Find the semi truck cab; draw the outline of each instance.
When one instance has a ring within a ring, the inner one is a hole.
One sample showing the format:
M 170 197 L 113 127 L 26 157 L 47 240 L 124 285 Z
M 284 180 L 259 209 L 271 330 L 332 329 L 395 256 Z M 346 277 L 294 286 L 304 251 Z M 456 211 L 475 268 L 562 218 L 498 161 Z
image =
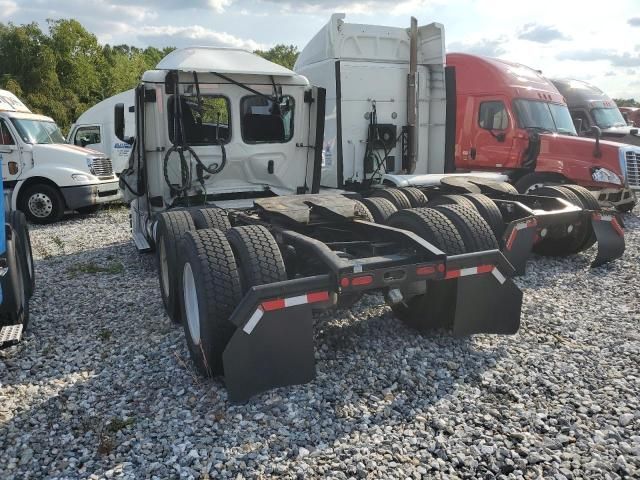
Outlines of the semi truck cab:
M 110 159 L 100 152 L 66 144 L 64 137 L 55 123 L 51 118 L 33 113 L 11 92 L 0 90 L 0 158 L 5 189 L 10 189 L 11 208 L 22 210 L 30 221 L 36 223 L 50 223 L 61 219 L 66 209 L 87 212 L 95 209 L 98 205 L 120 199 L 117 180 L 113 172 Z
M 521 193 L 529 192 L 541 186 L 556 183 L 577 183 L 594 192 L 601 203 L 611 205 L 621 210 L 630 210 L 635 204 L 635 196 L 628 181 L 636 179 L 629 174 L 628 165 L 640 158 L 640 148 L 607 141 L 579 137 L 565 100 L 552 83 L 539 72 L 526 66 L 501 60 L 460 53 L 447 54 L 447 66 L 455 69 L 456 121 L 455 165 L 457 169 L 506 171 Z

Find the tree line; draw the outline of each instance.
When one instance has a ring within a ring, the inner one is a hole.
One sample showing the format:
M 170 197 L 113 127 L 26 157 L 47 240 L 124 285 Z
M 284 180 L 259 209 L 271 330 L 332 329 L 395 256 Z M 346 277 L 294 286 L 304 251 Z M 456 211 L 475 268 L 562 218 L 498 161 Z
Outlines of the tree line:
M 0 23 L 0 89 L 9 90 L 21 99 L 32 111 L 52 117 L 65 134 L 73 122 L 87 109 L 104 99 L 136 86 L 145 71 L 152 68 L 175 47 L 167 47 L 160 49 L 154 47 L 140 48 L 128 45 L 101 45 L 96 36 L 88 31 L 76 19 L 48 20 L 48 31 L 44 32 L 37 23 L 23 25 L 5 24 Z M 292 69 L 298 54 L 297 46 L 277 45 L 269 50 L 255 52 L 263 57 Z
M 37 23 L 23 25 L 5 24 L 0 23 L 0 88 L 11 91 L 27 104 L 32 111 L 52 117 L 65 133 L 71 124 L 87 109 L 104 99 L 134 87 L 145 71 L 152 68 L 175 47 L 167 47 L 160 49 L 154 47 L 140 48 L 128 45 L 100 45 L 96 36 L 88 31 L 76 19 L 48 20 L 48 31 L 44 33 Z M 299 53 L 297 46 L 279 44 L 268 50 L 255 50 L 255 54 L 292 69 Z M 619 106 L 640 106 L 636 99 L 614 99 Z

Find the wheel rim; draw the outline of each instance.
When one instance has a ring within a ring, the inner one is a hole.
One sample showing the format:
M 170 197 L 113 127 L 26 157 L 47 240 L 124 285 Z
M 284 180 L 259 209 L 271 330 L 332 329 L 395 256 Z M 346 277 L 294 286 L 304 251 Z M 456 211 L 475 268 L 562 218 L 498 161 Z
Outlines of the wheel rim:
M 164 238 L 161 238 L 159 251 L 160 257 L 160 267 L 161 273 L 162 285 L 165 295 L 169 296 L 168 295 L 169 289 L 169 277 L 168 268 L 167 255 L 165 243 Z
M 53 202 L 51 198 L 47 195 L 41 192 L 37 192 L 30 196 L 28 202 L 28 207 L 31 214 L 38 218 L 46 218 L 52 214 L 53 208 Z
M 186 319 L 191 337 L 194 345 L 200 345 L 200 324 L 199 309 L 194 277 L 190 263 L 186 262 L 184 266 L 183 271 L 183 295 Z

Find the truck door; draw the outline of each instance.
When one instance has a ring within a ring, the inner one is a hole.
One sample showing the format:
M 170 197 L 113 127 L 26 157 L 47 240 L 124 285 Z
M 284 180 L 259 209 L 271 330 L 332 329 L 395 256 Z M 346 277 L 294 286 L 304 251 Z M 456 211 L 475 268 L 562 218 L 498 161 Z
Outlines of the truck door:
M 7 124 L 4 118 L 0 120 L 0 162 L 2 166 L 3 181 L 14 180 L 18 178 L 23 168 L 20 150 L 16 141 Z
M 97 150 L 108 155 L 110 152 L 106 152 L 103 140 L 102 130 L 100 125 L 94 124 L 96 125 L 84 125 L 77 128 L 72 134 L 71 142 L 75 145 L 92 149 Z
M 471 128 L 469 149 L 463 153 L 463 164 L 471 168 L 491 168 L 516 167 L 517 158 L 511 158 L 514 136 L 514 126 L 513 121 L 510 117 L 508 109 L 503 98 L 475 98 L 474 121 Z

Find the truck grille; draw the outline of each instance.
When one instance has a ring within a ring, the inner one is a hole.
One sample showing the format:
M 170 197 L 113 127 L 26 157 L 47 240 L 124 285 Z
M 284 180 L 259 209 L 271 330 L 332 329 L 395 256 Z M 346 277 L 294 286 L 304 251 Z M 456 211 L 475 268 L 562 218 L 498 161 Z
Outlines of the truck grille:
M 626 165 L 627 169 L 627 180 L 630 188 L 640 188 L 640 152 L 631 151 L 627 151 L 625 154 Z
M 95 175 L 99 177 L 109 177 L 113 176 L 113 171 L 112 164 L 109 158 L 94 158 L 92 162 L 92 168 Z

